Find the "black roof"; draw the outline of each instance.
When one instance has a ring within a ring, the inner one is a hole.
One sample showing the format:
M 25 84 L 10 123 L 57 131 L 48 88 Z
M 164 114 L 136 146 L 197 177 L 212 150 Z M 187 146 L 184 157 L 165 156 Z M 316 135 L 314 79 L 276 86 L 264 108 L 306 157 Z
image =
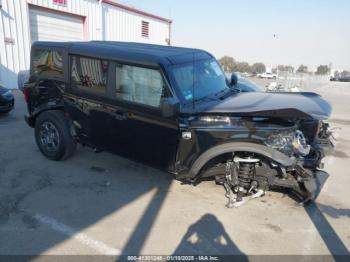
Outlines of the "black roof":
M 211 58 L 212 55 L 203 50 L 197 49 L 179 47 L 156 45 L 139 43 L 129 42 L 103 41 L 91 41 L 89 42 L 36 42 L 32 45 L 36 47 L 67 48 L 69 53 L 73 54 L 96 57 L 107 59 L 114 59 L 120 61 L 139 63 L 153 65 L 164 64 L 162 65 L 184 63 L 184 62 L 206 58 Z

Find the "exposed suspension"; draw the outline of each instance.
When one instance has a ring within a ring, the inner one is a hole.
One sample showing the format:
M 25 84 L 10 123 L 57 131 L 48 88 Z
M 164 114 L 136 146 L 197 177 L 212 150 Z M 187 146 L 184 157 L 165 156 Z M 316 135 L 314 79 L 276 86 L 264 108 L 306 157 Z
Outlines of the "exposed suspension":
M 226 166 L 226 171 L 224 185 L 226 192 L 226 196 L 229 200 L 227 207 L 237 207 L 249 200 L 260 196 L 264 194 L 265 190 L 259 188 L 259 184 L 256 178 L 256 165 L 258 165 L 261 160 L 251 156 L 244 156 L 242 157 L 236 156 L 231 160 L 227 161 Z M 246 195 L 249 199 L 243 199 Z M 234 193 L 236 197 L 233 196 Z

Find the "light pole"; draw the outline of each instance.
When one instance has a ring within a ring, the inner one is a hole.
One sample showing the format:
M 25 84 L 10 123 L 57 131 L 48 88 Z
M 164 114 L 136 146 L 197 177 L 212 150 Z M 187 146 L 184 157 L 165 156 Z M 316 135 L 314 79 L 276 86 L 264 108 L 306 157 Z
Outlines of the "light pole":
M 276 81 L 276 86 L 278 86 L 278 75 L 279 73 L 278 66 L 276 66 L 276 77 L 275 81 L 276 79 L 275 83 Z M 276 41 L 275 40 L 276 46 L 275 50 L 277 50 L 277 43 L 278 45 L 277 40 L 277 36 L 275 33 L 273 36 Z

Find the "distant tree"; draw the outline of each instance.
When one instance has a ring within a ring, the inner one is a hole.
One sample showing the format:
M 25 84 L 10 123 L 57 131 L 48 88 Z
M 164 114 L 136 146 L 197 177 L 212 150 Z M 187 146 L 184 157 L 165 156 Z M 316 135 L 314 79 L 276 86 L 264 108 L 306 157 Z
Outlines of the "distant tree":
M 339 77 L 340 74 L 338 70 L 334 71 L 333 75 L 335 76 L 333 77 Z
M 233 72 L 234 70 L 234 69 L 236 62 L 233 57 L 227 56 L 225 56 L 220 59 L 219 58 L 219 63 L 220 63 L 222 67 L 225 72 Z
M 294 67 L 290 65 L 287 65 L 285 68 L 286 71 L 289 72 L 293 73 L 294 71 Z
M 283 65 L 278 65 L 277 68 L 278 71 L 284 72 L 285 70 L 285 66 Z
M 297 73 L 307 73 L 308 71 L 308 67 L 304 65 L 301 64 L 297 70 Z
M 318 75 L 325 75 L 329 73 L 330 71 L 330 67 L 329 69 L 328 65 L 322 65 L 318 66 L 316 73 Z
M 246 62 L 237 62 L 234 67 L 233 70 L 233 71 L 238 72 L 251 72 L 251 68 L 249 64 Z
M 346 77 L 350 76 L 350 72 L 346 70 L 345 70 L 341 72 L 340 75 L 342 77 Z
M 262 63 L 254 63 L 251 67 L 251 72 L 260 73 L 264 73 L 266 70 L 266 68 L 264 64 Z
M 278 71 L 283 72 L 294 72 L 294 67 L 293 67 L 290 65 L 285 65 L 287 66 L 283 65 L 278 65 L 277 67 Z

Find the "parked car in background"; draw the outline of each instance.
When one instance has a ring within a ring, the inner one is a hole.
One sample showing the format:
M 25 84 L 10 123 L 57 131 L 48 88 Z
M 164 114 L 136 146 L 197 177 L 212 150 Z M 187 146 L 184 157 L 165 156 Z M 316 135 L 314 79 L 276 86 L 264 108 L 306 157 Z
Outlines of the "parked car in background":
M 11 90 L 8 89 L 4 87 L 0 86 L 0 113 L 7 113 L 11 111 L 14 107 L 14 97 L 11 91 Z
M 267 79 L 276 79 L 276 75 L 268 72 L 263 73 L 257 75 L 258 78 Z
M 243 72 L 239 74 L 241 75 L 241 76 L 245 78 L 253 76 L 252 73 L 244 72 Z
M 330 78 L 330 81 L 347 82 L 350 82 L 350 75 L 346 75 L 348 76 L 334 76 Z
M 193 184 L 211 178 L 224 187 L 229 201 L 227 207 L 239 206 L 246 200 L 264 195 L 271 188 L 288 188 L 305 203 L 313 200 L 317 194 L 316 171 L 324 157 L 323 148 L 332 136 L 325 121 L 331 114 L 331 105 L 316 93 L 290 93 L 242 92 L 236 86 L 247 87 L 246 82 L 240 83 L 235 74 L 228 80 L 216 59 L 206 51 L 194 49 L 131 43 L 94 41 L 90 42 L 36 42 L 32 45 L 30 79 L 25 85 L 24 93 L 28 108 L 27 123 L 34 128 L 35 141 L 43 155 L 52 160 L 63 160 L 73 155 L 78 142 L 98 150 L 104 150 L 157 167 L 173 174 L 176 179 Z

